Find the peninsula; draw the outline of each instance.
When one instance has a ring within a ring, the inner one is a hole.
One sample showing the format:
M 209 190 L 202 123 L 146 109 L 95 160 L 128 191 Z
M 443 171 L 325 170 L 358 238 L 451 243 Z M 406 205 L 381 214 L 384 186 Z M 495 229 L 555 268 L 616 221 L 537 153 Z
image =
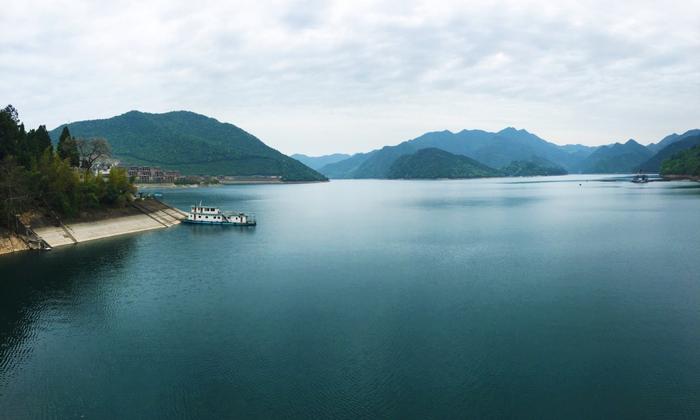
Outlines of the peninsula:
M 56 147 L 52 144 L 45 126 L 26 131 L 14 107 L 8 106 L 0 111 L 0 227 L 0 254 L 33 249 L 46 249 L 119 235 L 169 227 L 179 223 L 185 214 L 152 198 L 136 197 L 136 187 L 124 168 L 113 167 L 106 171 L 100 170 L 97 163 L 112 156 L 109 144 L 105 139 L 85 139 L 73 137 L 67 128 L 63 129 Z

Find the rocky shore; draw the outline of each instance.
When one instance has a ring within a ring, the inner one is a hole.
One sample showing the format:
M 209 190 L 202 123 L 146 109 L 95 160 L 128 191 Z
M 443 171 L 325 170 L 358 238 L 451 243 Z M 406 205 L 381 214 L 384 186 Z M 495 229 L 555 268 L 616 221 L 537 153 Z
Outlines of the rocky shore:
M 28 250 L 30 248 L 28 246 L 19 236 L 14 233 L 0 227 L 0 255 L 7 254 L 20 251 Z

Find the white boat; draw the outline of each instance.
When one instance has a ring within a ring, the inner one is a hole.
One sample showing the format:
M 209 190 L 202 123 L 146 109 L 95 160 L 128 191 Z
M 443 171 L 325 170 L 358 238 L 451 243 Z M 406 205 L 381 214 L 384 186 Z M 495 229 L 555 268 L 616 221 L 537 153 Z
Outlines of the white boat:
M 635 175 L 634 175 L 632 179 L 632 182 L 635 183 L 648 183 L 649 181 L 648 175 L 639 173 Z
M 191 206 L 191 210 L 183 221 L 183 223 L 202 224 L 228 225 L 237 226 L 254 226 L 257 224 L 254 216 L 239 212 L 226 213 L 215 207 L 203 206 L 200 201 L 200 204 Z

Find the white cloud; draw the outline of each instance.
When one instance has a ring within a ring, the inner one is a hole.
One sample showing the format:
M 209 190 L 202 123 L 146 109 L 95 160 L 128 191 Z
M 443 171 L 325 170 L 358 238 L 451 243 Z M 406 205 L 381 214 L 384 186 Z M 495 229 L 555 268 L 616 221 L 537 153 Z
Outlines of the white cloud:
M 133 109 L 155 112 L 188 108 L 238 125 L 285 152 L 325 153 L 338 151 L 353 152 L 398 142 L 430 130 L 476 128 L 495 130 L 511 125 L 523 127 L 553 141 L 598 144 L 631 136 L 645 142 L 700 125 L 700 5 L 695 1 L 672 1 L 662 4 L 650 1 L 518 1 L 482 2 L 459 1 L 327 2 L 314 0 L 253 2 L 118 1 L 108 2 L 27 0 L 5 4 L 0 19 L 0 102 L 13 103 L 30 127 L 43 122 L 52 127 L 64 121 L 107 117 Z

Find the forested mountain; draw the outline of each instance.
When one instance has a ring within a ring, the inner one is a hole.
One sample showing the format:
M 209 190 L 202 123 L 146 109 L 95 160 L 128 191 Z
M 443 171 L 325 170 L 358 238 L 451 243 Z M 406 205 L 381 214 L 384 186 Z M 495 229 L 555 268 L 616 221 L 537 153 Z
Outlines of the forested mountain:
M 581 145 L 569 146 L 559 146 L 544 140 L 529 132 L 512 128 L 507 128 L 496 133 L 479 130 L 465 130 L 455 133 L 448 131 L 432 132 L 394 146 L 386 146 L 368 153 L 357 154 L 345 160 L 324 166 L 319 170 L 330 178 L 385 178 L 394 161 L 405 154 L 410 154 L 425 148 L 436 148 L 455 154 L 469 157 L 492 167 L 503 167 L 514 161 L 527 161 L 535 155 L 568 169 L 574 169 L 584 159 L 593 152 L 596 148 Z
M 347 154 L 336 153 L 336 154 L 317 156 L 310 156 L 302 154 L 294 154 L 289 156 L 301 162 L 312 169 L 317 170 L 326 165 L 344 160 L 351 156 Z
M 121 115 L 107 119 L 76 122 L 67 124 L 72 134 L 77 137 L 102 137 L 107 139 L 111 145 L 114 156 L 127 164 L 155 166 L 170 169 L 179 170 L 184 174 L 225 175 L 257 175 L 280 176 L 287 181 L 311 181 L 326 180 L 324 176 L 314 170 L 266 145 L 256 137 L 230 123 L 222 123 L 212 118 L 186 111 L 180 111 L 157 114 L 132 111 Z M 51 138 L 56 142 L 65 124 L 51 131 Z
M 673 175 L 678 176 L 685 176 L 700 177 L 700 146 L 696 146 L 689 149 L 678 153 L 669 159 L 665 160 L 662 164 L 660 173 L 665 176 Z
M 546 159 L 535 156 L 528 160 L 524 160 L 514 161 L 500 170 L 505 176 L 542 176 L 565 175 L 568 173 L 564 168 Z
M 500 172 L 465 156 L 453 154 L 436 148 L 424 148 L 412 154 L 404 155 L 395 160 L 388 171 L 387 178 L 394 179 L 451 179 L 499 176 Z
M 674 133 L 664 138 L 658 142 L 647 145 L 649 149 L 656 153 L 660 151 L 666 147 L 685 138 L 700 135 L 700 129 L 693 129 L 679 135 L 679 134 Z
M 625 143 L 616 143 L 612 145 L 605 146 L 601 146 L 581 163 L 579 168 L 582 173 L 629 173 L 634 172 L 639 165 L 644 162 L 652 156 L 654 153 L 644 146 L 638 143 L 634 140 L 630 139 Z
M 664 147 L 648 160 L 640 165 L 639 170 L 645 172 L 658 173 L 660 170 L 663 162 L 678 153 L 691 148 L 695 146 L 700 145 L 700 131 L 698 131 L 699 134 L 694 136 L 683 136 L 682 139 L 671 143 Z

